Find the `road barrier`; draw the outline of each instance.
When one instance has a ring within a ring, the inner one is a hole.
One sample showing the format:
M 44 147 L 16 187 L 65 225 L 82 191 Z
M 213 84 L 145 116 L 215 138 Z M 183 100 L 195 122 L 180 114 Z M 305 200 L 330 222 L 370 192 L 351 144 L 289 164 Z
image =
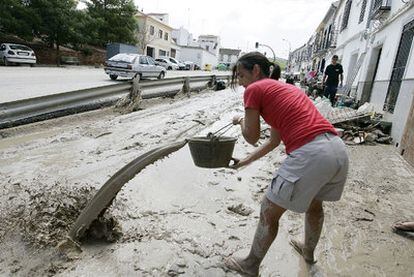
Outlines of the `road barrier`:
M 27 99 L 4 103 L 0 103 L 0 129 L 8 128 L 67 115 L 73 114 L 96 109 L 112 105 L 123 96 L 128 94 L 132 88 L 132 81 L 122 83 L 80 90 Z M 181 91 L 185 93 L 209 88 L 213 89 L 218 81 L 224 81 L 228 84 L 230 80 L 230 74 L 223 75 L 215 75 L 195 76 L 168 78 L 160 80 L 150 80 L 139 82 L 139 88 L 142 92 L 142 98 L 146 99 L 169 96 L 172 97 Z

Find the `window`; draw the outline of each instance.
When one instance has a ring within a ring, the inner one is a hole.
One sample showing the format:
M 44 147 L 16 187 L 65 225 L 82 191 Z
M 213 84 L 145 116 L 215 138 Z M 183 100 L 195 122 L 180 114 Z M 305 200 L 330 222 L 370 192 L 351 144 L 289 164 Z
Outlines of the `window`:
M 166 51 L 162 50 L 159 50 L 159 56 L 166 56 Z
M 164 38 L 167 42 L 169 39 L 169 34 L 167 33 L 165 33 Z
M 155 30 L 154 26 L 150 26 L 150 35 L 153 36 L 155 32 Z
M 155 65 L 155 62 L 153 58 L 151 57 L 147 57 L 148 63 L 151 65 Z
M 402 83 L 407 66 L 414 38 L 414 20 L 413 20 L 404 26 L 399 45 L 397 52 L 396 58 L 394 64 L 386 98 L 384 105 L 384 110 L 394 114 L 394 109 L 400 92 Z
M 350 14 L 352 4 L 352 0 L 348 0 L 346 3 L 345 9 L 342 21 L 341 30 L 342 31 L 347 28 Z
M 158 37 L 162 39 L 163 37 L 163 31 L 161 30 L 159 30 L 158 35 Z
M 367 4 L 367 0 L 363 0 L 361 7 L 361 11 L 359 19 L 359 23 L 363 22 L 365 14 L 365 12 Z
M 139 59 L 139 63 L 142 64 L 148 64 L 147 58 L 145 56 L 141 56 Z

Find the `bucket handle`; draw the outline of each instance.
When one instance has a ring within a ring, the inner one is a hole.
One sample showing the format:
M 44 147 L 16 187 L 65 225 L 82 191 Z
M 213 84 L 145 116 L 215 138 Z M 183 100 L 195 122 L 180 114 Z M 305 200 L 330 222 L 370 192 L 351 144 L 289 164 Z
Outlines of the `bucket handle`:
M 240 159 L 235 158 L 231 158 L 230 162 L 229 163 L 228 167 L 232 168 L 237 165 L 240 161 Z M 234 163 L 231 163 L 232 162 Z
M 210 133 L 206 136 L 211 137 L 209 138 L 213 139 L 217 138 L 221 136 L 225 133 L 232 128 L 233 124 L 232 122 L 228 124 L 216 131 L 217 132 Z M 225 131 L 222 131 L 223 130 Z M 221 134 L 218 134 L 219 133 Z

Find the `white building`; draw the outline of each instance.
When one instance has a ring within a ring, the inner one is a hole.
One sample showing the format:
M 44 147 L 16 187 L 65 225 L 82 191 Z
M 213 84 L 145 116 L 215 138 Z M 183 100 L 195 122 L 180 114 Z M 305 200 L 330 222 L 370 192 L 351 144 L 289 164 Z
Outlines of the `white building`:
M 182 27 L 178 28 L 180 29 L 174 29 L 172 32 L 172 37 L 175 42 L 180 46 L 199 46 L 197 42 L 193 39 L 193 36 L 189 31 Z
M 190 61 L 195 63 L 201 67 L 203 69 L 207 67 L 209 67 L 213 68 L 217 66 L 218 62 L 217 56 L 199 46 L 181 46 L 181 60 L 186 61 Z
M 297 74 L 306 70 L 307 70 L 308 64 L 311 58 L 310 54 L 308 52 L 308 46 L 309 45 L 305 44 L 304 45 L 296 49 L 290 53 L 288 65 L 289 66 L 287 72 L 294 74 Z
M 391 134 L 402 155 L 414 165 L 414 52 L 413 48 L 414 28 L 414 0 L 341 0 L 333 3 L 326 15 L 309 41 L 312 45 L 312 64 L 322 72 L 334 54 L 338 55 L 344 70 L 345 88 L 343 92 L 354 97 L 362 104 L 366 102 L 372 103 L 377 111 L 384 115 L 385 120 L 392 123 Z M 292 64 L 300 67 L 300 58 L 296 64 L 293 57 L 300 57 L 301 48 L 291 54 Z
M 219 63 L 221 63 L 226 64 L 230 66 L 235 64 L 237 61 L 239 57 L 241 50 L 237 49 L 224 48 L 220 48 L 219 51 Z
M 370 102 L 376 106 L 377 110 L 385 112 L 385 118 L 393 123 L 392 132 L 392 137 L 402 153 L 411 156 L 414 164 L 414 119 L 413 114 L 414 100 L 414 58 L 413 47 L 414 25 L 414 0 L 403 4 L 403 1 L 377 1 L 369 2 L 371 20 L 368 30 L 363 34 L 367 39 L 366 56 L 358 83 L 358 99 Z M 407 151 L 410 147 L 411 153 Z
M 160 56 L 170 56 L 175 58 L 179 58 L 179 53 L 180 49 L 178 45 L 174 42 L 172 38 L 172 34 L 173 28 L 168 25 L 168 14 L 145 14 L 139 11 L 138 11 L 136 16 L 138 20 L 138 31 L 137 33 L 138 45 L 137 45 L 141 54 L 145 54 L 154 58 L 158 58 Z
M 220 42 L 220 37 L 213 35 L 200 35 L 198 38 L 198 44 L 204 49 L 208 51 L 217 57 L 219 56 Z
M 319 74 L 323 74 L 326 67 L 330 62 L 331 58 L 335 53 L 335 49 L 337 42 L 337 24 L 335 24 L 338 7 L 340 1 L 334 1 L 331 5 L 321 22 L 316 29 L 314 34 L 309 39 L 307 43 L 291 52 L 289 57 L 288 66 L 289 66 L 288 71 L 292 72 L 304 72 L 312 70 L 316 70 Z
M 412 53 L 412 43 L 414 31 L 414 12 L 413 1 L 408 2 L 384 0 L 365 0 L 357 1 L 343 0 L 339 6 L 337 20 L 341 23 L 338 38 L 337 52 L 342 59 L 342 63 L 344 70 L 344 76 L 351 95 L 356 97 L 361 103 L 370 102 L 375 105 L 376 110 L 384 114 L 385 119 L 393 123 L 391 134 L 397 147 L 401 145 L 404 134 L 409 113 L 413 102 L 414 84 L 414 57 Z

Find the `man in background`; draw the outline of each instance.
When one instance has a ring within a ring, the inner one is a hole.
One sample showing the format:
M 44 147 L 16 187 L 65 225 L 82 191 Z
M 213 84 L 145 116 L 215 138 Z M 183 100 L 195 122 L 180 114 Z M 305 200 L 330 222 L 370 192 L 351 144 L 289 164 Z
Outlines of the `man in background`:
M 342 87 L 343 83 L 343 70 L 342 65 L 337 62 L 339 57 L 335 54 L 332 58 L 332 60 L 331 64 L 326 67 L 325 71 L 323 76 L 322 85 L 325 85 L 325 89 L 324 93 L 325 97 L 329 98 L 331 102 L 331 103 L 333 107 L 335 103 L 335 99 L 338 86 L 338 82 Z

